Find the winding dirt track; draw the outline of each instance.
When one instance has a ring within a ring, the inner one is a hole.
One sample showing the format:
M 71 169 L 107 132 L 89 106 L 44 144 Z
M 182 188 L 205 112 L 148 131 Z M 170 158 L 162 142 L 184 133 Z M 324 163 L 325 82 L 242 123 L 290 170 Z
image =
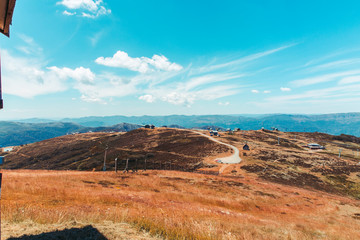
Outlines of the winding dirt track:
M 216 159 L 221 161 L 221 163 L 231 164 L 235 164 L 240 163 L 242 159 L 239 156 L 239 150 L 235 146 L 225 143 L 222 142 L 210 136 L 203 133 L 198 132 L 196 131 L 192 131 L 195 133 L 199 134 L 208 138 L 215 142 L 222 144 L 231 148 L 234 150 L 234 153 L 230 156 L 222 158 L 218 158 Z

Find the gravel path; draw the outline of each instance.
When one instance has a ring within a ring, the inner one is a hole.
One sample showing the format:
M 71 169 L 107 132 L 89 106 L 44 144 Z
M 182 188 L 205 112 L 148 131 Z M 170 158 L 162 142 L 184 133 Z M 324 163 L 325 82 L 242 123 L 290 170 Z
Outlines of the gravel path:
M 220 160 L 222 162 L 220 163 L 234 164 L 239 163 L 241 162 L 241 158 L 239 156 L 239 150 L 235 146 L 225 143 L 222 142 L 217 139 L 214 138 L 210 136 L 203 133 L 197 132 L 198 131 L 193 131 L 193 132 L 204 136 L 210 139 L 215 142 L 222 144 L 229 147 L 233 149 L 234 153 L 230 156 L 221 158 L 217 158 L 216 160 Z

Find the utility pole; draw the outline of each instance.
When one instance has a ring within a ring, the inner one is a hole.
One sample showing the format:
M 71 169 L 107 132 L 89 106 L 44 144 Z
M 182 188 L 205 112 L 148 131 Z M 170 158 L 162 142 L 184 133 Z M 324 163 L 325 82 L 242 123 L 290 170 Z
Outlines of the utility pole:
M 106 145 L 104 156 L 104 160 L 103 171 L 106 171 L 106 158 L 108 147 L 108 145 Z

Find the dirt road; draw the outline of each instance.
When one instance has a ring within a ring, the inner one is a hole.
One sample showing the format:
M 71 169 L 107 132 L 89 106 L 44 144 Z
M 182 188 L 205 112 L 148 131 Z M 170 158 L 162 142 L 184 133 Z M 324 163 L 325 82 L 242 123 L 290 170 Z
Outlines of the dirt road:
M 215 142 L 222 144 L 229 147 L 233 149 L 234 153 L 230 156 L 221 158 L 217 158 L 216 160 L 220 160 L 222 162 L 220 163 L 233 164 L 239 163 L 241 162 L 241 158 L 239 156 L 239 150 L 235 146 L 221 142 L 221 141 L 203 133 L 197 132 L 198 131 L 193 131 L 193 132 L 204 136 L 210 139 Z

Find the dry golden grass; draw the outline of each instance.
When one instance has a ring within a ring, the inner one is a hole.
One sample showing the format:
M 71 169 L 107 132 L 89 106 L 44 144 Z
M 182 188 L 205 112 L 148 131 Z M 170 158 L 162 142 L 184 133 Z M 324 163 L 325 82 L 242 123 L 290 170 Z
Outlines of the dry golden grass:
M 170 239 L 360 239 L 360 220 L 354 219 L 356 213 L 360 213 L 360 202 L 352 199 L 328 194 L 323 192 L 306 190 L 262 181 L 253 177 L 238 178 L 169 171 L 150 171 L 134 174 L 64 171 L 4 170 L 3 181 L 2 204 L 1 208 L 5 237 L 20 233 L 9 233 L 5 227 L 23 226 L 29 222 L 33 226 L 50 226 L 49 231 L 57 226 L 74 226 L 85 224 L 96 226 L 109 239 L 122 239 L 122 228 L 115 228 L 106 230 L 104 226 L 128 223 L 140 230 L 146 230 L 150 235 Z M 27 231 L 31 234 L 31 226 Z

